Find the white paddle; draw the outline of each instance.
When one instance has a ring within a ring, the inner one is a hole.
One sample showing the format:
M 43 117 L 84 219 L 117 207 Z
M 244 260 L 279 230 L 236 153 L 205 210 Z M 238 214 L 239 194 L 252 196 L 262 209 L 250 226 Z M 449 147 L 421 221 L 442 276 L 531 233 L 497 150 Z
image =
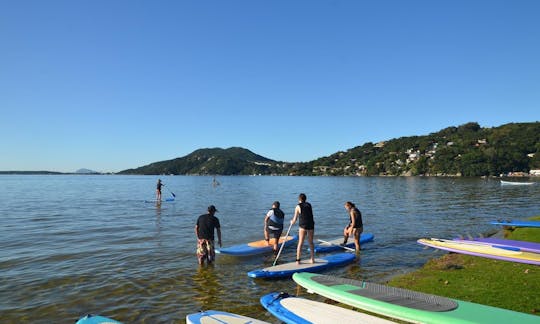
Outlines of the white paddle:
M 319 239 L 318 240 L 319 242 L 327 244 L 334 246 L 338 246 L 346 250 L 354 252 L 357 250 L 348 247 L 346 246 L 341 245 L 332 243 L 330 242 Z
M 286 233 L 285 238 L 279 250 L 275 260 L 274 261 L 272 266 L 275 266 L 278 259 L 281 253 L 284 246 L 289 235 L 289 233 L 293 224 L 291 223 Z

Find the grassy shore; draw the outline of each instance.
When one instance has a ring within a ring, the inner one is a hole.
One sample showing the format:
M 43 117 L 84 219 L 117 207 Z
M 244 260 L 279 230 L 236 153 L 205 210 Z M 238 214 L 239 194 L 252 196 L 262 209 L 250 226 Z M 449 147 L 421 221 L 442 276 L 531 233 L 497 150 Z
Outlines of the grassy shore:
M 457 299 L 531 314 L 540 315 L 540 266 L 488 259 L 481 257 L 450 253 L 440 258 L 431 260 L 417 271 L 390 279 L 389 285 Z M 506 239 L 540 242 L 540 228 L 519 228 L 512 231 L 505 229 L 504 234 Z M 540 216 L 531 219 L 540 220 Z

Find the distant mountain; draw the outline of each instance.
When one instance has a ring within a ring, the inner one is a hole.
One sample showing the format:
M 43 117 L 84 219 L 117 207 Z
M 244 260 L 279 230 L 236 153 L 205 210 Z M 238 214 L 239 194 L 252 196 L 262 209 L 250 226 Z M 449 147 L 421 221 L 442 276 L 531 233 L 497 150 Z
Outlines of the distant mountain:
M 241 147 L 201 149 L 183 157 L 154 163 L 134 169 L 124 170 L 119 174 L 156 174 L 239 175 L 268 174 L 287 175 L 310 175 L 369 176 L 373 175 L 396 176 L 498 176 L 502 174 L 527 174 L 532 169 L 540 169 L 540 122 L 524 123 L 513 123 L 491 128 L 482 128 L 478 123 L 472 122 L 455 127 L 453 126 L 428 135 L 404 137 L 376 143 L 369 142 L 356 147 L 308 162 L 279 162 L 261 156 Z
M 79 174 L 99 174 L 99 172 L 88 169 L 82 168 L 80 169 L 79 169 L 74 173 Z
M 152 163 L 138 168 L 121 171 L 120 174 L 171 174 L 212 175 L 216 174 L 223 175 L 241 175 L 264 174 L 271 174 L 280 168 L 281 163 L 256 154 L 246 149 L 238 147 L 232 147 L 227 149 L 217 148 L 209 148 L 197 150 L 186 156 L 174 159 Z

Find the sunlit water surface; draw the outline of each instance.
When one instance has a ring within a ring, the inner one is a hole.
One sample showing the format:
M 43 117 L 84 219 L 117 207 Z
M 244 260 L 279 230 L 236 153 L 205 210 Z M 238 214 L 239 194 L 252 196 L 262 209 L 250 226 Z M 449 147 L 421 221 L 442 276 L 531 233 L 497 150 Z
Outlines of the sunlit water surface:
M 413 270 L 441 253 L 423 249 L 415 240 L 424 237 L 452 238 L 461 235 L 477 235 L 498 230 L 488 222 L 495 219 L 520 219 L 540 214 L 540 183 L 533 186 L 501 186 L 497 180 L 449 178 L 321 177 L 218 177 L 219 186 L 212 186 L 212 177 L 196 176 L 163 176 L 165 197 L 176 195 L 176 200 L 159 205 L 143 202 L 154 197 L 156 176 L 30 176 L 0 175 L 0 316 L 2 323 L 26 322 L 37 323 L 74 323 L 81 315 L 89 313 L 105 315 L 127 323 L 183 323 L 186 315 L 204 309 L 226 310 L 272 322 L 278 322 L 259 305 L 261 295 L 274 291 L 307 294 L 290 279 L 268 281 L 248 278 L 246 272 L 271 265 L 274 260 L 272 255 L 238 258 L 219 255 L 214 266 L 200 268 L 196 262 L 194 223 L 210 203 L 216 205 L 222 228 L 224 247 L 262 239 L 263 217 L 275 199 L 280 201 L 287 219 L 291 217 L 299 193 L 304 192 L 313 206 L 316 224 L 316 239 L 338 238 L 348 221 L 343 204 L 348 200 L 355 202 L 363 213 L 365 231 L 375 234 L 375 241 L 364 245 L 359 263 L 325 272 L 337 276 L 383 282 L 392 276 Z M 293 261 L 295 257 L 293 244 L 284 250 L 279 262 Z

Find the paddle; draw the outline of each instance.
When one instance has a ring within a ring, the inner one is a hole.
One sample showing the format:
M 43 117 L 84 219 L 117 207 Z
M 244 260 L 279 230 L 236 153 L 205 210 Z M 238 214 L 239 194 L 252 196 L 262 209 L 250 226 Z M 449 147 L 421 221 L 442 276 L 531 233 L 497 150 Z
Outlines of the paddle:
M 172 191 L 168 189 L 169 188 L 164 185 L 166 188 L 171 194 L 175 199 L 176 196 Z
M 278 259 L 286 242 L 287 237 L 288 239 L 289 233 L 293 224 L 291 222 L 290 225 L 286 233 L 285 238 L 279 250 L 275 260 L 274 261 L 272 266 L 275 266 Z
M 336 244 L 326 241 L 319 239 L 318 240 L 319 242 L 335 246 L 337 246 L 341 247 L 346 250 L 350 251 L 355 252 L 356 250 L 343 245 Z

